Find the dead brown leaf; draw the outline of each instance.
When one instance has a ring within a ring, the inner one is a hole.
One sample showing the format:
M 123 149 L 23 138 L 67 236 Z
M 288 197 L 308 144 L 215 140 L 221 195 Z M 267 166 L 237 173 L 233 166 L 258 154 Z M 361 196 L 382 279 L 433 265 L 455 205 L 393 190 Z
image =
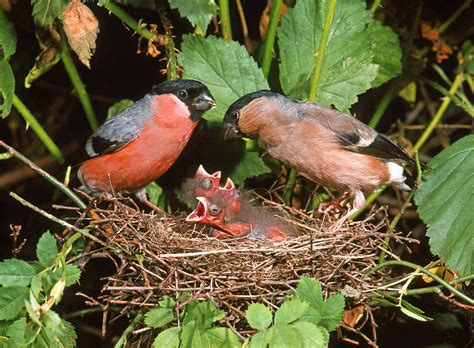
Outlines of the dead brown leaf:
M 97 19 L 89 8 L 78 0 L 72 0 L 69 4 L 63 14 L 63 23 L 65 32 L 70 46 L 76 53 L 83 64 L 90 68 L 90 59 L 94 53 L 96 46 L 96 40 L 99 29 L 99 24 Z
M 355 326 L 360 320 L 363 316 L 364 312 L 364 305 L 358 305 L 353 308 L 348 310 L 345 310 L 344 313 L 343 322 L 347 325 L 353 328 L 355 327 Z
M 441 38 L 438 30 L 439 24 L 433 26 L 429 23 L 425 21 L 421 23 L 421 33 L 423 38 L 432 42 L 432 51 L 436 52 L 436 60 L 439 64 L 444 60 L 448 59 L 451 54 L 453 53 L 453 49 Z

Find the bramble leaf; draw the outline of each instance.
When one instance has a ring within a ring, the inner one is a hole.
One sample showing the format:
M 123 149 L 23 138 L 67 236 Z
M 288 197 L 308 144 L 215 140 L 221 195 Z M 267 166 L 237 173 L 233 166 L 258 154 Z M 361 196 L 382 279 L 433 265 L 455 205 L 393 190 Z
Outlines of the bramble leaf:
M 437 255 L 443 259 L 449 267 L 463 275 L 469 275 L 474 273 L 474 219 L 474 135 L 468 135 L 456 142 L 433 158 L 428 164 L 428 169 L 423 173 L 421 185 L 415 195 L 415 201 L 418 207 L 418 212 L 423 220 L 428 226 L 427 233 L 432 253 Z
M 336 328 L 341 321 L 343 317 L 345 303 L 344 298 L 341 294 L 336 294 L 327 298 L 323 305 L 321 312 L 321 321 L 317 324 L 323 327 L 330 332 L 336 329 Z
M 275 314 L 275 320 L 274 318 L 275 325 L 280 324 L 289 324 L 299 319 L 305 313 L 309 306 L 308 303 L 301 300 L 297 298 L 293 298 L 293 299 L 285 301 L 278 309 Z
M 263 174 L 269 173 L 272 171 L 270 169 L 259 155 L 258 152 L 249 151 L 245 151 L 242 156 L 240 161 L 233 170 L 230 176 L 236 185 L 242 185 L 247 178 L 257 176 Z
M 156 348 L 166 347 L 173 348 L 177 348 L 179 347 L 180 339 L 181 328 L 179 327 L 175 327 L 168 329 L 161 332 L 158 335 L 155 339 L 153 343 L 153 347 Z
M 7 18 L 1 8 L 0 9 L 0 59 L 7 59 L 16 52 L 16 44 L 17 42 L 15 30 L 13 25 Z
M 196 0 L 192 1 L 186 0 L 169 0 L 170 7 L 173 9 L 178 9 L 181 16 L 187 18 L 191 23 L 194 27 L 198 27 L 205 33 L 210 22 L 213 16 L 217 15 L 217 7 L 214 0 Z
M 3 98 L 3 100 L 0 105 L 0 114 L 2 118 L 7 117 L 10 113 L 11 108 L 15 89 L 15 81 L 14 77 L 13 72 L 9 63 L 5 60 L 0 60 L 0 93 Z
M 52 23 L 56 18 L 60 18 L 65 9 L 68 4 L 68 0 L 32 0 L 33 9 L 32 13 L 34 18 L 35 23 L 40 26 L 46 26 Z
M 240 45 L 234 41 L 225 41 L 212 35 L 205 38 L 189 35 L 184 35 L 181 48 L 183 53 L 179 56 L 179 60 L 183 67 L 183 78 L 199 80 L 208 86 L 217 103 L 216 107 L 206 113 L 204 117 L 211 122 L 221 122 L 224 115 L 229 105 L 242 95 L 262 89 L 269 89 L 268 84 L 254 59 L 250 57 L 244 46 Z
M 268 328 L 272 323 L 272 314 L 270 310 L 264 305 L 260 303 L 252 303 L 248 308 L 246 312 L 246 317 L 247 321 L 252 328 L 259 330 L 264 330 Z
M 29 291 L 27 287 L 19 286 L 9 286 L 5 287 L 0 287 L 0 320 L 7 320 L 14 319 L 21 311 L 25 305 L 25 301 L 28 297 Z
M 147 326 L 154 328 L 159 328 L 164 326 L 168 324 L 174 320 L 174 315 L 175 311 L 170 308 L 157 307 L 153 308 L 146 313 L 144 321 Z
M 117 102 L 108 108 L 107 115 L 107 120 L 118 114 L 130 106 L 134 104 L 134 101 L 130 99 L 122 99 Z
M 58 252 L 58 248 L 56 240 L 54 236 L 48 231 L 41 236 L 37 244 L 36 249 L 36 253 L 39 263 L 45 268 L 53 265 L 57 256 Z
M 33 266 L 22 260 L 16 259 L 7 259 L 0 263 L 0 285 L 7 286 L 26 286 L 30 284 L 32 277 L 36 275 L 36 272 Z
M 358 0 L 338 0 L 331 27 L 320 77 L 316 102 L 329 107 L 333 105 L 340 110 L 346 110 L 357 101 L 357 95 L 368 90 L 377 75 L 378 65 L 373 64 L 374 55 L 370 47 L 370 37 L 366 29 L 367 25 L 371 20 L 371 13 L 366 8 L 365 2 Z M 280 80 L 282 88 L 285 94 L 296 99 L 307 100 L 309 93 L 312 74 L 315 63 L 314 56 L 318 51 L 325 21 L 327 16 L 329 0 L 298 0 L 294 8 L 288 10 L 282 20 L 282 24 L 278 34 L 278 40 L 281 58 L 280 65 Z

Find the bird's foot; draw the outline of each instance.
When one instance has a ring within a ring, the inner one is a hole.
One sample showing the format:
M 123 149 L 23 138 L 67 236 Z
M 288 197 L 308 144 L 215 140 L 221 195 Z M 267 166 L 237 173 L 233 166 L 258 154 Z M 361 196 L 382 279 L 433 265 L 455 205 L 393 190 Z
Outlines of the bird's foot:
M 166 214 L 164 210 L 154 204 L 148 200 L 147 194 L 145 188 L 142 188 L 134 193 L 135 197 L 142 203 L 150 208 L 163 215 L 165 215 Z
M 318 205 L 317 212 L 321 214 L 326 214 L 332 210 L 336 211 L 336 212 L 340 211 L 340 208 L 342 208 L 342 203 L 344 202 L 345 198 L 344 196 L 337 199 L 331 201 L 323 202 L 322 202 Z

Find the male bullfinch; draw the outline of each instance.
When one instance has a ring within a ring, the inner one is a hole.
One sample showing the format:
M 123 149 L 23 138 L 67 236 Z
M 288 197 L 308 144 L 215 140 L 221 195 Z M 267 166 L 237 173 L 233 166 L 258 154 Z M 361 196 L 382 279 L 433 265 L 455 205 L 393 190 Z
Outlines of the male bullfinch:
M 387 137 L 354 118 L 336 110 L 324 107 L 314 103 L 297 101 L 267 90 L 262 90 L 245 95 L 233 102 L 225 113 L 224 122 L 228 136 L 245 136 L 258 139 L 259 143 L 271 156 L 296 169 L 305 177 L 328 188 L 343 192 L 348 192 L 352 200 L 352 208 L 340 219 L 341 223 L 364 205 L 365 195 L 374 191 L 387 184 L 403 190 L 409 190 L 401 163 L 414 163 L 407 153 Z
M 214 229 L 211 234 L 211 236 L 221 239 L 233 237 L 246 237 L 251 239 L 264 240 L 271 242 L 280 242 L 288 239 L 288 234 L 295 234 L 295 230 L 265 208 L 255 206 L 249 203 L 237 189 L 233 186 L 232 188 L 222 189 L 206 197 L 197 197 L 198 203 L 194 211 L 189 214 L 186 219 L 188 221 L 212 226 Z
M 147 200 L 145 186 L 165 173 L 177 159 L 186 145 L 204 112 L 215 106 L 215 102 L 208 88 L 200 82 L 191 80 L 175 80 L 161 83 L 141 99 L 102 125 L 86 142 L 86 151 L 91 158 L 83 163 L 78 170 L 78 177 L 87 191 L 94 192 L 104 192 L 119 191 L 132 193 L 142 202 L 154 209 L 159 209 Z

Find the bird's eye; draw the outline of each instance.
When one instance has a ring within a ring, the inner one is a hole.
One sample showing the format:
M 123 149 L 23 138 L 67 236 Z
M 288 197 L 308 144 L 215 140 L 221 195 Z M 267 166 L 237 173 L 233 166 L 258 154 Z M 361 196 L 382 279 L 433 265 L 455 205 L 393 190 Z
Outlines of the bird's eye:
M 234 194 L 236 198 L 241 198 L 242 197 L 242 193 L 240 191 L 236 190 Z
M 219 214 L 221 211 L 221 210 L 218 206 L 214 205 L 210 205 L 209 208 L 209 212 L 210 210 L 211 215 L 215 216 Z
M 238 113 L 239 112 L 235 111 L 231 113 L 231 117 L 234 119 L 238 119 Z
M 206 189 L 210 189 L 212 185 L 212 182 L 210 178 L 205 178 L 203 181 L 203 187 Z
M 188 96 L 188 92 L 185 90 L 182 90 L 178 91 L 178 97 L 181 99 L 186 99 Z

